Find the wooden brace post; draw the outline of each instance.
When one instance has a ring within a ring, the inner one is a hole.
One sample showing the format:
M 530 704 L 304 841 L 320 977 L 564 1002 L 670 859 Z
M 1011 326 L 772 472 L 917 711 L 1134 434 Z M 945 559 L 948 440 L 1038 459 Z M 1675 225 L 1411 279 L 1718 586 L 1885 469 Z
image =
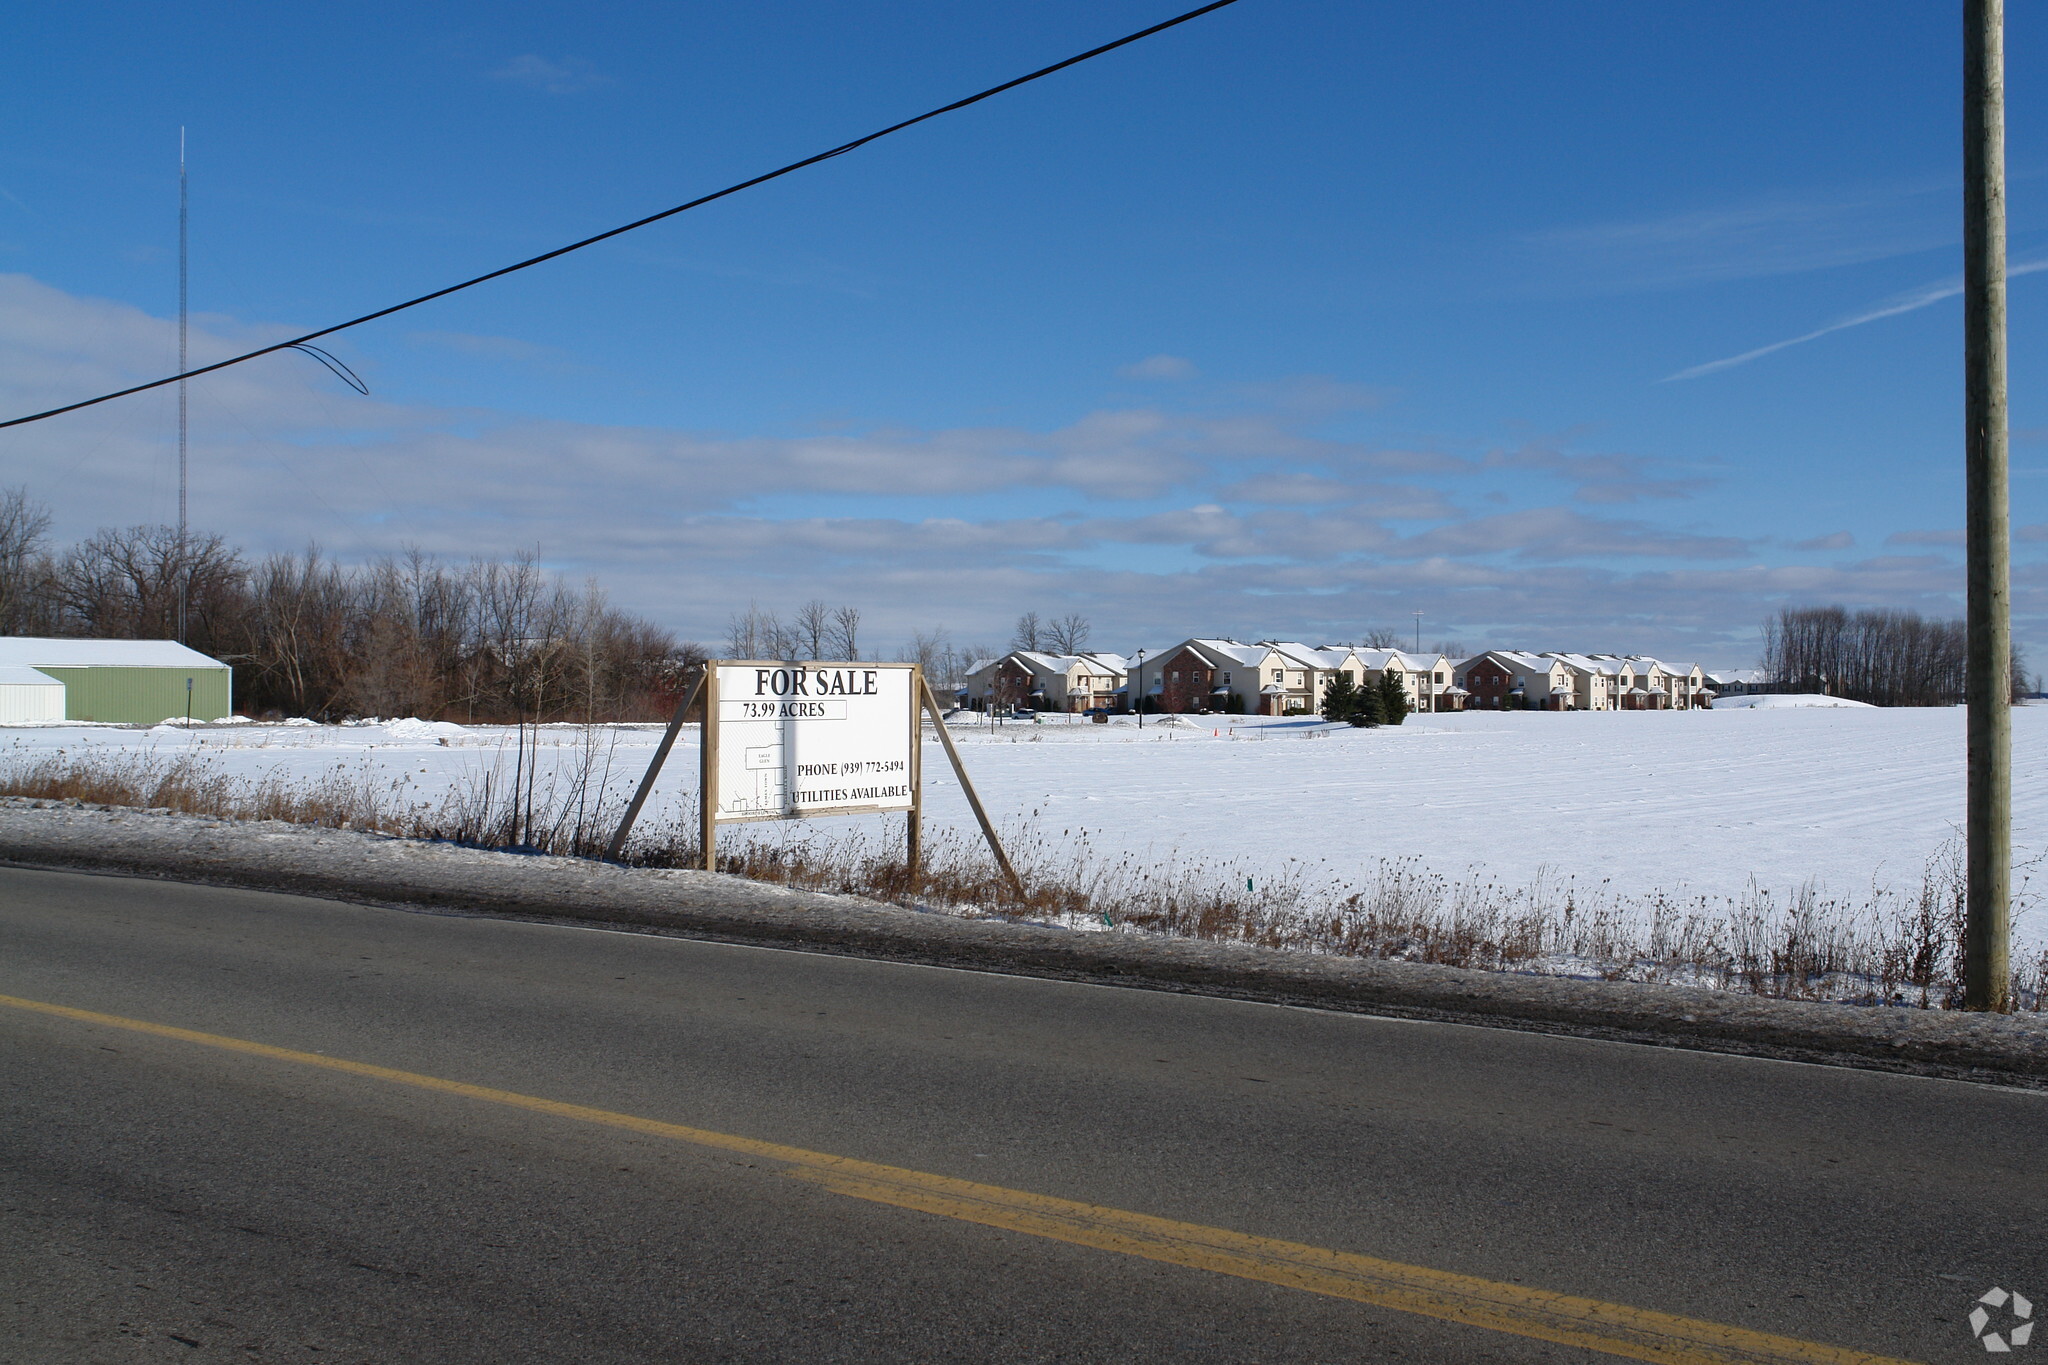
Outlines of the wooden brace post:
M 1025 895 L 1024 885 L 1008 858 L 967 774 L 948 729 L 942 717 L 936 699 L 919 670 L 918 684 L 926 710 L 931 715 L 935 728 L 969 805 L 978 822 L 997 864 L 1021 901 Z
M 607 861 L 617 860 L 684 723 L 686 713 L 703 688 L 704 673 L 700 671 L 698 677 L 692 681 L 679 702 L 646 772 L 619 825 L 605 855 Z

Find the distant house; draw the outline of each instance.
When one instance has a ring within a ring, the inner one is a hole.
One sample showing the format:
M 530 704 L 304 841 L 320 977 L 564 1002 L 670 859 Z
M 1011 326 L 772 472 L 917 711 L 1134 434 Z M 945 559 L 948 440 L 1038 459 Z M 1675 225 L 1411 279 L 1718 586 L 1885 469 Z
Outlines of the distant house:
M 1636 671 L 1629 661 L 1612 656 L 1569 653 L 1547 653 L 1542 656 L 1562 663 L 1569 672 L 1574 692 L 1572 709 L 1592 711 L 1625 709 L 1626 699 L 1636 686 Z
M 1720 697 L 1756 695 L 1766 694 L 1774 690 L 1774 682 L 1763 669 L 1718 669 L 1706 674 L 1706 683 L 1714 695 Z
M 1289 659 L 1267 645 L 1248 645 L 1229 639 L 1193 638 L 1165 650 L 1143 665 L 1152 707 L 1170 713 L 1226 713 L 1272 715 L 1287 715 L 1291 703 L 1308 710 L 1310 665 L 1299 659 Z
M 1700 709 L 1711 705 L 1712 695 L 1704 671 L 1697 663 L 1676 663 L 1668 661 L 1656 661 L 1663 671 L 1666 679 L 1666 688 L 1672 709 Z
M 1020 650 L 975 665 L 966 678 L 966 689 L 971 709 L 1023 709 L 1079 712 L 1098 707 L 1116 707 L 1125 681 L 1126 662 L 1119 655 L 1092 653 L 1066 655 Z
M 1555 657 L 1514 651 L 1489 651 L 1460 662 L 1455 669 L 1459 683 L 1470 695 L 1471 707 L 1487 709 L 1577 710 L 1572 670 Z
M 1364 681 L 1377 684 L 1390 673 L 1408 694 L 1410 710 L 1421 713 L 1461 709 L 1466 693 L 1457 683 L 1451 662 L 1442 655 L 1420 655 L 1398 650 L 1362 649 L 1353 652 L 1364 665 Z
M 60 719 L 148 725 L 189 715 L 194 720 L 218 720 L 232 714 L 232 680 L 230 666 L 173 641 L 0 637 L 0 670 L 6 673 L 4 704 L 49 710 L 51 699 L 46 691 L 31 697 L 36 685 L 26 674 L 33 673 L 63 686 Z

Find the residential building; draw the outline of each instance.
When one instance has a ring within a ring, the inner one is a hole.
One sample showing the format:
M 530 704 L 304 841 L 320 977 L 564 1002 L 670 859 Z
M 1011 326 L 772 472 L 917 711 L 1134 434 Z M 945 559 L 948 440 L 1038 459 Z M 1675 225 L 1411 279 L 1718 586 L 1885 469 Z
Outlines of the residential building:
M 1561 661 L 1553 657 L 1516 651 L 1488 651 L 1459 663 L 1455 671 L 1458 682 L 1470 695 L 1470 705 L 1478 709 L 1575 710 L 1572 671 Z
M 1120 655 L 1101 653 L 1059 655 L 1036 651 L 1016 650 L 996 659 L 978 663 L 965 679 L 969 706 L 975 710 L 1029 709 L 1078 712 L 1100 707 L 1118 707 L 1125 681 L 1126 663 Z
M 1157 675 L 1158 687 L 1150 693 L 1158 710 L 1176 713 L 1288 714 L 1292 702 L 1308 710 L 1308 668 L 1300 659 L 1288 659 L 1266 644 L 1245 644 L 1231 639 L 1193 638 L 1163 651 L 1157 660 L 1146 665 L 1146 673 Z
M 1741 696 L 1766 694 L 1774 691 L 1774 681 L 1763 669 L 1717 669 L 1705 675 L 1706 684 L 1714 696 Z

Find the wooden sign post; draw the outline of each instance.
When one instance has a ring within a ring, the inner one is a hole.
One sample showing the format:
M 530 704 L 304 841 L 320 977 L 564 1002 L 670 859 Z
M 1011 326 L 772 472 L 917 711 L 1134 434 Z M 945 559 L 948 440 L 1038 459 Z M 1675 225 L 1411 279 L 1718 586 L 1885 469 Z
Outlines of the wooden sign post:
M 680 702 L 606 852 L 607 859 L 618 859 L 694 702 L 701 707 L 699 830 L 702 868 L 716 871 L 716 837 L 719 824 L 846 814 L 902 812 L 906 818 L 906 853 L 911 871 L 919 869 L 923 855 L 921 718 L 928 714 L 999 868 L 1020 898 L 1024 888 L 975 792 L 921 669 L 912 663 L 709 661 Z

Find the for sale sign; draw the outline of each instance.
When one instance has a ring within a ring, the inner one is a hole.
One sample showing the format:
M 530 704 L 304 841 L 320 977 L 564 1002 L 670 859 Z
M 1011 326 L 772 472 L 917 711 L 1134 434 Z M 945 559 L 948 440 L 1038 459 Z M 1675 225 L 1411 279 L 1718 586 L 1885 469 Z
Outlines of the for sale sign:
M 720 662 L 711 666 L 712 702 L 717 728 L 706 739 L 716 750 L 707 755 L 719 822 L 912 810 L 916 800 L 917 699 L 914 664 Z

